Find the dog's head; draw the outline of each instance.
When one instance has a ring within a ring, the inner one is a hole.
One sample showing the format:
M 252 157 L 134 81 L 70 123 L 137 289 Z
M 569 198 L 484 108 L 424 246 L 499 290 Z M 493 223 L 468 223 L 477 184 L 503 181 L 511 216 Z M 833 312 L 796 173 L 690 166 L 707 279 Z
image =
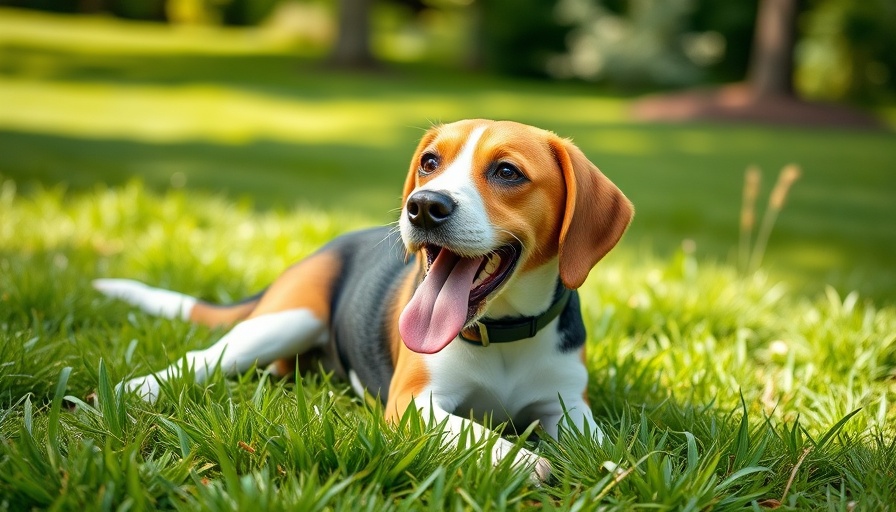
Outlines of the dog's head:
M 491 301 L 519 274 L 552 264 L 566 288 L 579 288 L 593 266 L 616 244 L 631 220 L 633 209 L 627 198 L 572 143 L 545 130 L 508 121 L 467 120 L 434 127 L 425 134 L 415 152 L 405 184 L 400 224 L 401 236 L 409 252 L 419 252 L 426 268 L 426 277 L 401 315 L 399 327 L 406 345 L 415 352 L 434 353 L 445 347 L 461 330 L 484 315 Z

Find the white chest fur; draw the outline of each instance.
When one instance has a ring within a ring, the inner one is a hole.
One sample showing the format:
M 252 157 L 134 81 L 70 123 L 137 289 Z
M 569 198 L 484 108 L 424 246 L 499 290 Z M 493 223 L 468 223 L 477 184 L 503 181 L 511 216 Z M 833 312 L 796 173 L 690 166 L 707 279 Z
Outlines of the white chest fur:
M 491 417 L 495 423 L 511 420 L 518 429 L 524 429 L 529 422 L 544 416 L 548 408 L 556 408 L 558 396 L 581 396 L 587 383 L 587 374 L 577 351 L 561 353 L 558 349 L 557 319 L 530 339 L 482 347 L 457 339 L 439 353 L 427 356 L 426 361 L 430 376 L 430 384 L 423 397 L 419 397 L 418 401 L 432 399 L 434 405 L 460 416 L 468 417 L 472 413 L 474 418 Z

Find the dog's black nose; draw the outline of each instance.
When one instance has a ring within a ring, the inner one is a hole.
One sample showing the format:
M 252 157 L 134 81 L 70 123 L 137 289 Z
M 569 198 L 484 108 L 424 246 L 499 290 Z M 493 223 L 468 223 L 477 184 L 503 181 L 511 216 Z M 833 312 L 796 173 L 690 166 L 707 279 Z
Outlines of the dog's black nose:
M 439 226 L 448 220 L 455 209 L 456 205 L 450 197 L 443 193 L 429 190 L 422 190 L 411 195 L 407 201 L 407 212 L 408 220 L 415 226 L 428 229 Z

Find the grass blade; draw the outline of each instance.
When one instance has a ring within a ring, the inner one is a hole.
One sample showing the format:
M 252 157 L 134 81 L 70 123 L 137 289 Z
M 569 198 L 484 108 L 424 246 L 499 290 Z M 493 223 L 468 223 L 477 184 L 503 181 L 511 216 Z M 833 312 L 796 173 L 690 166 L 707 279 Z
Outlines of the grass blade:
M 859 412 L 863 408 L 858 408 L 848 414 L 842 418 L 823 435 L 818 441 L 814 443 L 816 449 L 820 449 L 827 445 L 828 441 L 830 441 L 832 437 L 839 433 L 848 421 Z
M 67 388 L 68 380 L 72 370 L 72 367 L 64 367 L 60 372 L 59 380 L 58 381 L 48 417 L 48 442 L 54 454 L 60 454 L 59 434 L 61 406 Z

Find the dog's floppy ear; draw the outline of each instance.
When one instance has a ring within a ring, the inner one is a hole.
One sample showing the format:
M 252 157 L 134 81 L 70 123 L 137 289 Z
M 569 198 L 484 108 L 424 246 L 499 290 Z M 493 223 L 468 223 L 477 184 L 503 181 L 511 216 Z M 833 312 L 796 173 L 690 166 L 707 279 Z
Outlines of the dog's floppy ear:
M 559 239 L 559 269 L 561 281 L 567 288 L 575 289 L 583 284 L 591 268 L 613 248 L 629 225 L 634 212 L 632 204 L 614 184 L 572 143 L 554 136 L 550 142 L 562 172 L 566 187 L 566 199 Z

